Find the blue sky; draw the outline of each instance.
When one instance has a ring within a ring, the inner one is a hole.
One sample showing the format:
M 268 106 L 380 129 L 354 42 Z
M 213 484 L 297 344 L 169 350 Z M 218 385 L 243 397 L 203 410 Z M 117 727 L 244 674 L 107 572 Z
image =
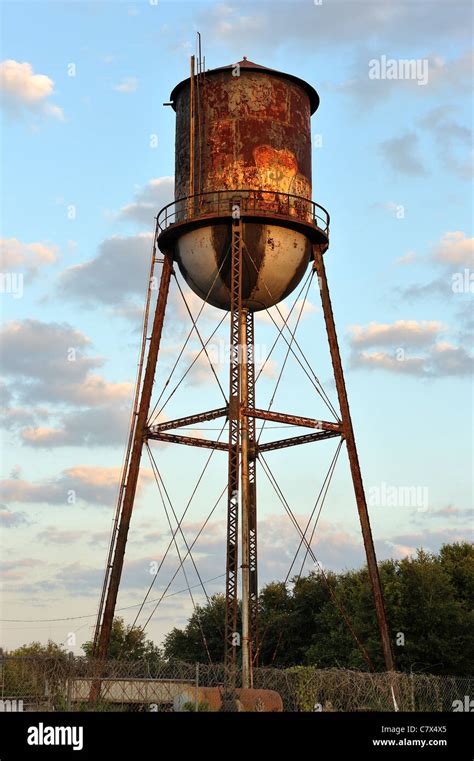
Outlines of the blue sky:
M 4 276 L 23 275 L 21 295 L 2 280 L 4 409 L 2 540 L 2 619 L 46 619 L 95 614 L 133 390 L 154 214 L 172 198 L 175 118 L 172 109 L 162 107 L 174 85 L 187 76 L 197 30 L 201 31 L 208 69 L 232 63 L 243 58 L 305 78 L 318 90 L 322 104 L 313 118 L 313 198 L 331 213 L 331 241 L 326 263 L 360 457 L 379 557 L 402 557 L 421 545 L 435 552 L 443 542 L 471 538 L 472 464 L 472 197 L 471 4 L 412 0 L 249 3 L 111 2 L 3 2 L 2 75 L 2 231 Z M 148 469 L 143 479 L 131 530 L 119 607 L 140 603 L 150 578 L 149 565 L 169 542 L 168 526 Z M 346 458 L 342 452 L 321 519 L 314 551 L 324 566 L 335 569 L 360 566 L 364 557 Z M 336 446 L 330 442 L 267 455 L 291 506 L 304 524 Z M 298 539 L 261 473 L 259 499 L 262 582 L 284 578 Z M 209 453 L 168 446 L 154 450 L 177 511 L 181 512 Z M 312 284 L 299 332 L 300 342 L 333 401 L 335 397 L 317 288 Z M 1 644 L 9 648 L 33 639 L 65 641 L 70 633 L 76 634 L 75 652 L 89 635 L 92 618 L 74 622 L 4 623 Z M 208 369 L 200 362 L 165 410 L 169 417 L 220 405 L 222 399 Z M 289 363 L 273 408 L 316 417 L 324 415 L 297 364 Z M 196 562 L 204 580 L 224 573 L 224 502 L 197 546 Z M 192 539 L 225 482 L 225 456 L 216 452 L 187 520 L 186 536 Z M 172 291 L 157 389 L 165 379 L 188 328 L 178 292 Z M 426 60 L 429 81 L 424 85 L 413 79 L 369 79 L 369 61 L 382 58 Z M 178 594 L 162 603 L 147 632 L 158 642 L 175 623 L 182 624 L 192 607 L 188 596 Z M 427 505 L 381 504 L 384 487 L 412 487 L 427 495 Z M 280 348 L 258 385 L 259 406 L 267 405 L 285 354 Z M 270 348 L 275 331 L 268 319 L 257 318 L 258 343 Z M 221 313 L 206 307 L 202 333 L 209 334 Z M 173 557 L 155 587 L 162 590 L 177 564 Z M 207 585 L 209 593 L 223 590 L 222 577 Z M 180 573 L 171 587 L 177 592 L 187 586 Z M 196 314 L 199 299 L 189 297 Z M 452 290 L 458 276 L 464 287 Z M 225 378 L 223 362 L 215 369 Z

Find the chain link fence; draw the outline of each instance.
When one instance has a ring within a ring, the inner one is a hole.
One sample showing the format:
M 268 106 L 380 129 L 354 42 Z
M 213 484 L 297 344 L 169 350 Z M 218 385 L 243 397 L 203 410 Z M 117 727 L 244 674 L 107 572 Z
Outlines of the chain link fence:
M 222 665 L 192 664 L 183 662 L 154 660 L 134 661 L 108 661 L 103 665 L 84 657 L 11 656 L 5 655 L 0 658 L 0 710 L 7 711 L 87 711 L 200 711 L 219 710 L 232 682 L 232 677 Z M 302 666 L 287 669 L 255 668 L 253 676 L 254 692 L 248 694 L 242 710 L 278 710 L 298 712 L 327 711 L 359 712 L 364 711 L 426 711 L 445 712 L 470 710 L 474 684 L 474 678 L 396 673 L 370 673 L 339 669 L 320 669 Z M 242 694 L 239 670 L 233 678 L 238 695 Z

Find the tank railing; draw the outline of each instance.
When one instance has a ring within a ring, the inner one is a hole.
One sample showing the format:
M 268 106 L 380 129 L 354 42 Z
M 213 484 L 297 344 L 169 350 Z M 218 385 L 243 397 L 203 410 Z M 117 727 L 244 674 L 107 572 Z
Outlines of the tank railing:
M 215 214 L 231 216 L 240 213 L 250 212 L 254 214 L 288 216 L 307 223 L 314 224 L 328 235 L 330 218 L 328 212 L 323 207 L 311 200 L 297 195 L 270 190 L 239 189 L 237 190 L 220 190 L 201 193 L 181 198 L 174 201 L 162 208 L 158 215 L 158 224 L 161 231 L 168 228 L 172 224 L 185 222 L 203 216 Z

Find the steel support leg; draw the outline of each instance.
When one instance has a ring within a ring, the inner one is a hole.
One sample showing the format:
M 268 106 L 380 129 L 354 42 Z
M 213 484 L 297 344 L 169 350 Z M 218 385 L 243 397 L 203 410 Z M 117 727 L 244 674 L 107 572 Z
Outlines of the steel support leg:
M 348 401 L 341 359 L 323 258 L 320 248 L 315 245 L 314 249 L 315 269 L 318 275 L 321 298 L 329 345 L 343 426 L 343 435 L 346 441 L 349 461 L 367 561 L 368 570 L 374 598 L 377 618 L 380 631 L 386 668 L 389 672 L 394 670 L 394 662 L 386 616 L 383 596 L 367 506 Z
M 118 526 L 104 611 L 99 635 L 94 654 L 99 661 L 104 661 L 107 655 L 119 586 L 123 567 L 126 544 L 136 491 L 145 432 L 150 408 L 152 391 L 160 344 L 172 270 L 172 259 L 170 254 L 165 254 L 152 330 L 138 412 L 133 443 L 129 461 Z M 95 699 L 97 691 L 97 683 L 91 694 L 91 699 Z

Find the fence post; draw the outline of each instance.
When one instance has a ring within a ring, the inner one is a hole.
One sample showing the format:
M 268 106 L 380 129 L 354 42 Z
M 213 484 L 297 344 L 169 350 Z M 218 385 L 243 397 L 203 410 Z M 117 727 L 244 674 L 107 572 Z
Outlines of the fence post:
M 70 711 L 71 709 L 71 702 L 72 684 L 71 675 L 73 668 L 74 653 L 71 650 L 68 654 L 68 658 L 67 681 L 67 710 Z
M 437 708 L 438 711 L 441 712 L 443 711 L 443 707 L 441 695 L 439 685 L 439 681 L 438 677 L 434 677 L 435 681 L 434 683 L 435 689 Z
M 414 680 L 414 676 L 413 671 L 410 671 L 411 694 L 411 699 L 412 711 L 415 712 L 415 697 Z
M 48 709 L 49 710 L 51 706 L 50 697 L 50 692 L 49 681 L 48 676 L 45 676 L 44 689 L 44 696 L 46 700 L 46 704 Z
M 199 663 L 196 663 L 195 668 L 195 712 L 198 712 L 199 700 L 198 692 L 199 686 Z

